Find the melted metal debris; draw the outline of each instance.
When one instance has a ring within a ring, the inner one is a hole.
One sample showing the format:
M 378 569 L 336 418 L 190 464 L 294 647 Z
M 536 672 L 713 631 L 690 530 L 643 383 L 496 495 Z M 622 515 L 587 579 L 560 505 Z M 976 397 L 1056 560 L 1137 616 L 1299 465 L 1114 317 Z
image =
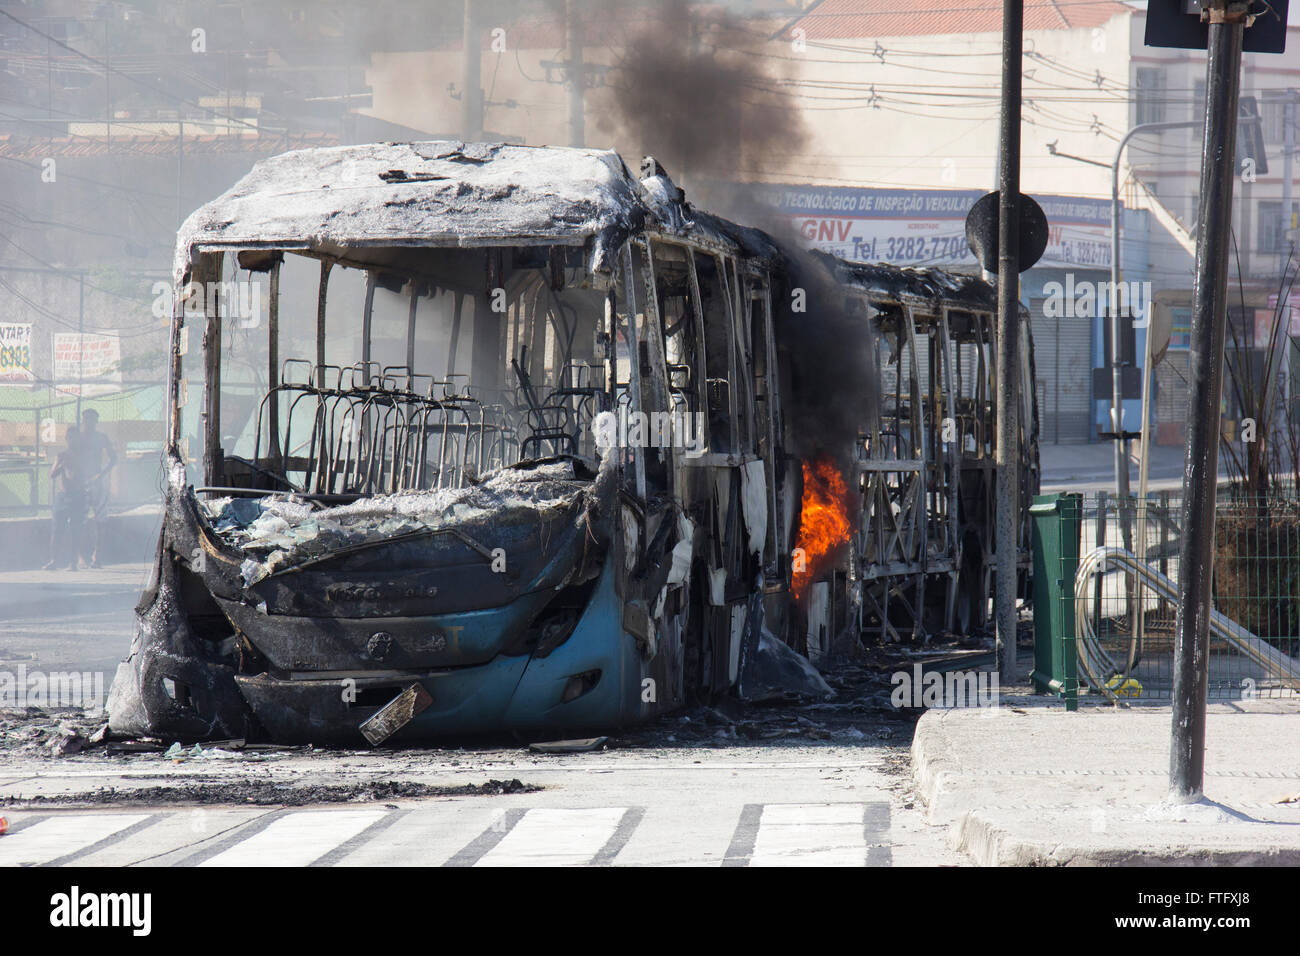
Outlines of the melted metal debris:
M 872 666 L 844 661 L 825 665 L 821 675 L 835 696 L 831 699 L 818 699 L 792 690 L 757 701 L 740 701 L 725 697 L 714 707 L 703 706 L 664 716 L 620 735 L 611 744 L 618 749 L 685 746 L 692 747 L 725 748 L 743 740 L 750 745 L 782 746 L 786 742 L 802 744 L 816 740 L 827 746 L 861 745 L 887 747 L 908 744 L 921 711 L 894 707 L 890 698 L 892 690 L 890 674 Z
M 616 248 L 623 235 L 636 228 L 645 212 L 638 184 L 616 153 L 606 150 L 538 147 L 437 141 L 420 143 L 388 143 L 296 150 L 262 160 L 230 190 L 193 213 L 181 227 L 177 248 L 177 278 L 184 273 L 192 246 L 257 244 L 288 247 L 387 243 L 399 245 L 462 244 L 469 236 L 481 241 L 520 239 L 573 241 L 601 235 Z
M 260 556 L 262 560 L 249 559 L 242 570 L 246 585 L 251 585 L 276 569 L 305 556 L 474 521 L 491 519 L 495 525 L 555 516 L 572 507 L 577 497 L 592 485 L 578 476 L 572 459 L 499 470 L 479 484 L 456 489 L 405 492 L 366 498 L 344 505 L 320 508 L 294 495 L 274 495 L 256 499 L 218 498 L 201 504 L 213 528 L 228 544 Z
M 195 247 L 277 247 L 326 251 L 361 245 L 476 246 L 521 243 L 583 244 L 592 239 L 592 270 L 609 273 L 623 239 L 644 227 L 705 240 L 764 258 L 776 255 L 776 247 L 765 234 L 696 210 L 653 176 L 638 181 L 617 153 L 608 150 L 434 141 L 415 143 L 388 143 L 296 150 L 263 160 L 227 192 L 192 213 L 179 232 L 174 266 L 177 283 L 183 281 Z
M 929 300 L 942 297 L 970 308 L 985 311 L 997 310 L 997 289 L 980 278 L 931 268 L 916 268 L 897 266 L 881 263 L 871 264 L 839 260 L 818 251 L 814 253 L 834 272 L 841 281 L 869 292 L 892 297 L 906 297 Z
M 103 712 L 89 712 L 79 708 L 51 708 L 27 707 L 23 708 L 0 708 L 0 755 L 15 757 L 66 757 L 90 750 L 106 740 L 105 719 Z

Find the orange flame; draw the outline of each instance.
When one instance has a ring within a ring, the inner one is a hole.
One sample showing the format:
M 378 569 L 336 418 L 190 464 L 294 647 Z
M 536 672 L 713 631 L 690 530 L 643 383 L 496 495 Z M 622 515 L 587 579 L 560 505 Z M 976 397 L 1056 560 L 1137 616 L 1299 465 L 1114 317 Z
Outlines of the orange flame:
M 795 556 L 792 590 L 796 600 L 801 601 L 806 588 L 832 560 L 837 549 L 848 541 L 850 533 L 849 510 L 849 494 L 842 476 L 831 458 L 825 456 L 814 460 L 802 462 L 803 482 L 800 527 Z

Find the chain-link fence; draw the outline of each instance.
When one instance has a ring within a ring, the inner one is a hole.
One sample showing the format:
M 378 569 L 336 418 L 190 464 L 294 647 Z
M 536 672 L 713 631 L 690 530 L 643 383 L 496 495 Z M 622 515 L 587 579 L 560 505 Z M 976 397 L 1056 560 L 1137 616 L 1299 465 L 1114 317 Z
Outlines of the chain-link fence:
M 1179 494 L 1160 492 L 1147 497 L 1122 499 L 1104 493 L 1076 498 L 1078 504 L 1052 513 L 1051 519 L 1074 523 L 1060 534 L 1080 536 L 1077 562 L 1070 547 L 1048 545 L 1039 565 L 1047 571 L 1047 590 L 1056 604 L 1052 623 L 1035 607 L 1037 640 L 1059 641 L 1065 652 L 1077 652 L 1079 691 L 1108 698 L 1163 701 L 1171 698 L 1181 531 L 1184 512 Z M 1208 693 L 1213 700 L 1300 696 L 1300 499 L 1293 494 L 1247 497 L 1221 489 L 1216 516 Z

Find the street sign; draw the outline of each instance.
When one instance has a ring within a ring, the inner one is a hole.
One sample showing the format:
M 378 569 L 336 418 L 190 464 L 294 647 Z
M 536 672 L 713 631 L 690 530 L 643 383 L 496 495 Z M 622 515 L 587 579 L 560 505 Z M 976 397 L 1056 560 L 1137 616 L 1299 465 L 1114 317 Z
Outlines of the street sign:
M 998 273 L 999 236 L 999 190 L 983 195 L 971 208 L 965 221 L 965 233 L 968 244 L 983 268 L 990 273 Z M 1021 193 L 1019 207 L 1020 213 L 1018 271 L 1024 272 L 1038 262 L 1047 248 L 1048 240 L 1048 224 L 1044 211 L 1034 199 Z
M 1201 3 L 1197 0 L 1148 0 L 1145 36 L 1145 46 L 1205 50 L 1208 46 L 1208 21 L 1201 19 Z M 1267 4 L 1259 5 L 1253 23 L 1249 21 L 1243 37 L 1243 52 L 1283 53 L 1285 48 L 1288 0 L 1270 0 Z

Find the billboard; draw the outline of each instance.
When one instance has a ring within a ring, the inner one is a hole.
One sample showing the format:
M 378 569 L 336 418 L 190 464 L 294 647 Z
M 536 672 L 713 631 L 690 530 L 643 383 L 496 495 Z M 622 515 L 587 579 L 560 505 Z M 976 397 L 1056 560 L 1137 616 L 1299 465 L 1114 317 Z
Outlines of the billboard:
M 787 221 L 809 246 L 851 260 L 889 263 L 898 265 L 979 268 L 965 238 L 965 219 L 970 208 L 984 193 L 978 190 L 881 189 L 870 188 L 755 184 L 747 188 L 758 201 Z M 1110 264 L 1110 204 L 1106 200 L 1034 194 L 1047 216 L 1049 232 L 1047 249 L 1037 267 L 1060 268 L 1108 269 Z
M 26 385 L 32 383 L 35 377 L 32 371 L 31 350 L 33 325 L 29 324 L 0 323 L 0 385 Z
M 58 389 L 67 394 L 96 395 L 119 391 L 121 380 L 121 360 L 120 341 L 117 333 L 61 333 L 53 334 L 53 380 Z

